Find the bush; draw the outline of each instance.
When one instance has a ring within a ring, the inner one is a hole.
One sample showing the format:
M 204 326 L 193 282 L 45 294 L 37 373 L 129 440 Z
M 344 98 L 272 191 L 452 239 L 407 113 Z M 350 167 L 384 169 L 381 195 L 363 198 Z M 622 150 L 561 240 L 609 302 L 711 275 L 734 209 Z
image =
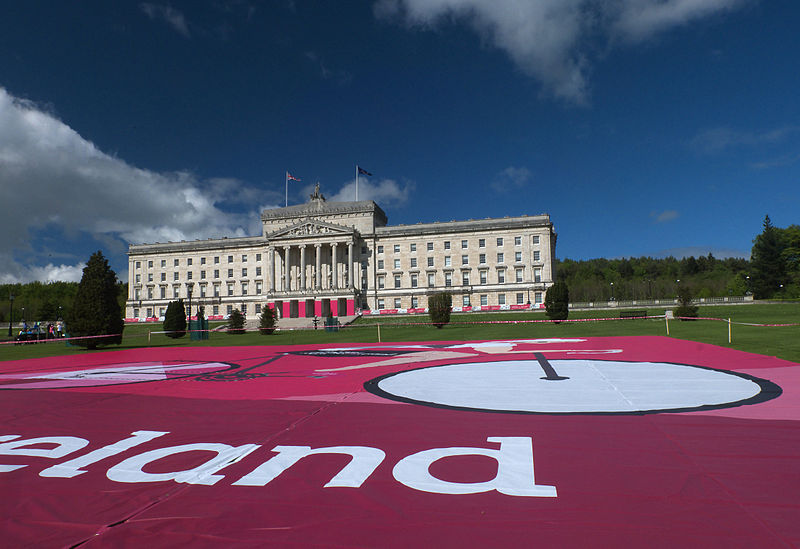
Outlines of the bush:
M 238 309 L 234 309 L 231 314 L 229 318 L 228 329 L 228 333 L 237 334 L 244 334 L 245 330 L 244 326 L 245 322 L 244 316 L 242 314 Z
M 165 313 L 163 325 L 163 329 L 168 337 L 175 339 L 186 336 L 186 328 L 187 328 L 185 307 L 182 299 L 179 300 L 170 302 Z
M 274 332 L 277 318 L 277 313 L 275 309 L 267 305 L 264 305 L 260 316 L 259 327 L 260 334 L 267 335 Z
M 432 323 L 436 328 L 441 329 L 444 325 L 448 324 L 450 320 L 452 301 L 452 295 L 448 292 L 441 292 L 429 296 L 428 303 L 429 315 Z
M 684 319 L 695 318 L 698 316 L 699 307 L 692 304 L 693 295 L 690 289 L 685 286 L 679 286 L 677 290 L 679 306 L 674 309 L 674 316 Z
M 116 281 L 116 274 L 109 266 L 102 253 L 98 251 L 90 257 L 82 275 L 68 322 L 70 335 L 75 337 L 88 336 L 109 336 L 111 337 L 76 339 L 73 344 L 95 350 L 99 345 L 121 344 L 124 322 L 118 300 L 119 287 Z
M 547 290 L 545 298 L 546 315 L 551 319 L 556 321 L 568 319 L 569 292 L 568 285 L 564 282 L 556 282 Z

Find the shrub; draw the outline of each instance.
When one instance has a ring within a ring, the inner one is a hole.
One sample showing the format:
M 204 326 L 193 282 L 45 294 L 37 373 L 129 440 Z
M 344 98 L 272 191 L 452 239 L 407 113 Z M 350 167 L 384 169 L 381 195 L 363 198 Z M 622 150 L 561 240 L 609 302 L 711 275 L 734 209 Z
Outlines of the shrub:
M 277 313 L 275 309 L 267 305 L 264 305 L 260 316 L 259 327 L 260 334 L 267 335 L 274 332 L 277 318 Z
M 556 282 L 547 290 L 545 298 L 546 315 L 553 320 L 565 320 L 568 318 L 569 292 L 568 285 L 564 282 Z
M 187 328 L 185 307 L 182 299 L 170 302 L 164 316 L 163 329 L 168 337 L 175 339 L 186 336 L 186 328 Z
M 228 332 L 234 334 L 241 334 L 245 333 L 245 327 L 244 329 L 245 320 L 243 315 L 238 309 L 234 309 L 231 314 L 229 318 L 228 328 Z
M 452 295 L 448 292 L 440 292 L 430 296 L 428 300 L 429 315 L 432 323 L 436 328 L 441 329 L 444 325 L 448 324 L 450 320 L 452 301 Z
M 699 307 L 691 304 L 693 296 L 691 290 L 686 286 L 678 286 L 678 300 L 679 306 L 674 309 L 674 316 L 678 317 L 682 319 L 687 318 L 696 318 L 698 315 Z

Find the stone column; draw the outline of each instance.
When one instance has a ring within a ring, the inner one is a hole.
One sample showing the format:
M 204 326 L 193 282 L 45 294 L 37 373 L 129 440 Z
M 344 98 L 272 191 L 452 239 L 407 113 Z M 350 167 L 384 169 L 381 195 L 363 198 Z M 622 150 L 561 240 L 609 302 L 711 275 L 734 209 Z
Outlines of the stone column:
M 284 255 L 285 259 L 284 262 L 284 291 L 291 291 L 290 276 L 290 258 L 289 260 L 291 246 L 285 245 L 284 248 Z
M 320 291 L 321 287 L 321 244 L 317 243 L 318 244 L 314 244 L 315 250 L 316 260 L 315 283 L 315 289 Z
M 270 282 L 269 291 L 275 293 L 275 250 L 274 246 L 269 246 L 268 250 L 269 256 L 269 272 Z
M 338 289 L 339 284 L 338 283 L 337 255 L 337 249 L 338 243 L 335 242 L 331 244 L 332 255 L 331 262 L 332 273 L 331 284 L 332 285 L 331 289 Z
M 354 287 L 354 277 L 355 273 L 354 252 L 354 244 L 351 240 L 348 245 L 348 263 L 349 267 L 348 280 L 348 287 L 351 291 Z
M 299 289 L 305 292 L 306 288 L 306 262 L 305 251 L 306 245 L 301 243 L 300 248 L 300 285 Z

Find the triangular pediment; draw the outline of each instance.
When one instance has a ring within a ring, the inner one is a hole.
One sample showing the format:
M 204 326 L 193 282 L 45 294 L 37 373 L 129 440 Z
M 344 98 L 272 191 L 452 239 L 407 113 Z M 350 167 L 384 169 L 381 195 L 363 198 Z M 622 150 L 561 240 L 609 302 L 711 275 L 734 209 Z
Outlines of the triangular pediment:
M 335 236 L 352 236 L 355 232 L 355 228 L 338 225 L 308 218 L 292 225 L 278 230 L 266 235 L 268 240 L 285 239 L 304 238 L 320 236 L 330 237 Z

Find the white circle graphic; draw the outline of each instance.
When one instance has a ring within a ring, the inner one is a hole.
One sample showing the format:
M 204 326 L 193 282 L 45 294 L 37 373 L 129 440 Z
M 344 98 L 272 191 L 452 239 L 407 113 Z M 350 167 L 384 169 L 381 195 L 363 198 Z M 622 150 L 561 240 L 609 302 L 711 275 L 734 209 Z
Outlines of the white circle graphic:
M 569 413 L 642 413 L 724 407 L 771 399 L 780 394 L 780 388 L 770 382 L 735 373 L 688 365 L 659 362 L 634 362 L 591 360 L 545 360 L 542 356 L 540 360 L 516 360 L 444 365 L 399 372 L 367 382 L 366 389 L 387 398 L 428 405 L 462 409 L 504 412 L 565 414 Z

